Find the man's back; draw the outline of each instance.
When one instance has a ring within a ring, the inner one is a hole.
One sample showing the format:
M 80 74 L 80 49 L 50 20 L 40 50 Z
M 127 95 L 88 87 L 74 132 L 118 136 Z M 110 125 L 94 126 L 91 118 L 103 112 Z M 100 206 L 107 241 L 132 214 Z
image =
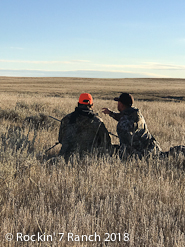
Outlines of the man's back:
M 145 154 L 154 153 L 161 151 L 160 147 L 156 140 L 155 139 L 150 133 L 148 129 L 145 121 L 144 118 L 138 108 L 132 107 L 130 107 L 120 113 L 117 113 L 111 112 L 110 115 L 111 116 L 118 121 L 117 130 L 117 131 L 120 141 L 121 150 L 126 151 L 126 155 L 138 154 L 140 158 L 141 157 Z
M 111 148 L 111 140 L 108 132 L 103 122 L 99 117 L 94 114 L 92 110 L 90 110 L 85 106 L 81 107 L 76 107 L 75 111 L 69 114 L 62 119 L 59 134 L 59 141 L 62 145 L 60 154 L 65 156 L 66 161 L 72 153 L 77 152 L 82 156 L 85 152 L 91 153 L 94 149 L 98 149 L 98 151 L 102 153 Z

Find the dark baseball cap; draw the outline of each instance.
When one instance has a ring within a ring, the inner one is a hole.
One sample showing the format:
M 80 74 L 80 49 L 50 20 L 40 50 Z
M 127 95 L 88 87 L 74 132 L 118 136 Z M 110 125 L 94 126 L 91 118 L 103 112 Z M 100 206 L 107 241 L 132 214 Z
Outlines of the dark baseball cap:
M 115 97 L 114 99 L 115 101 L 119 101 L 123 104 L 127 106 L 131 107 L 134 102 L 134 99 L 132 95 L 127 93 L 122 93 L 119 97 Z

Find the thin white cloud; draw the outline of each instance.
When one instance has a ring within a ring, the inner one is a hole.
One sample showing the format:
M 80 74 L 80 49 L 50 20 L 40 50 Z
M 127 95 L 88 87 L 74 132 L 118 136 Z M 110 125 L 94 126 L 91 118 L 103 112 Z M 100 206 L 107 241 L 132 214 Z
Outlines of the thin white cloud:
M 133 65 L 135 64 L 129 65 L 118 65 L 112 64 L 114 65 L 108 64 L 96 64 L 96 66 L 107 68 L 122 68 L 139 69 L 156 70 L 185 70 L 185 65 L 179 65 L 165 64 L 149 62 L 141 64 L 135 65 L 137 64 Z
M 35 61 L 19 60 L 2 60 L 1 58 L 0 62 L 9 63 L 21 63 L 36 64 L 58 64 L 62 63 L 65 64 L 69 64 L 72 62 L 68 61 Z
M 76 74 L 77 77 L 79 73 L 80 74 L 85 74 L 87 75 L 93 73 L 94 75 L 99 74 L 105 74 L 106 76 L 107 72 L 109 74 L 115 75 L 115 79 L 117 76 L 118 75 L 124 75 L 122 76 L 124 79 L 125 75 L 129 75 L 129 77 L 134 77 L 132 78 L 141 77 L 139 78 L 146 77 L 165 78 L 169 78 L 169 76 L 154 73 L 140 72 L 127 71 L 119 70 L 100 70 L 90 69 L 72 70 L 53 70 L 35 69 L 4 69 L 0 68 L 0 72 L 18 72 L 23 73 L 23 74 L 27 72 L 36 73 L 46 73 L 46 77 L 47 75 L 47 74 L 51 73 L 62 74 L 60 75 L 67 73 L 72 76 L 73 76 Z
M 100 68 L 106 69 L 104 68 L 113 69 L 136 69 L 155 70 L 185 70 L 185 65 L 166 64 L 151 62 L 147 62 L 139 64 L 94 64 L 89 62 L 91 61 L 87 60 L 78 60 L 60 61 L 38 61 L 20 60 L 10 60 L 0 59 L 0 62 L 5 63 L 14 63 L 19 64 L 23 63 L 30 64 L 54 64 L 77 64 L 90 63 L 88 64 L 92 66 L 91 67 L 97 66 L 95 67 Z
M 91 61 L 87 60 L 71 60 L 71 62 L 74 62 L 77 63 L 75 62 L 80 63 L 89 63 Z
M 179 38 L 178 40 L 177 38 L 177 43 L 185 43 L 185 38 Z
M 146 66 L 147 66 L 152 69 L 159 70 L 183 70 L 185 69 L 185 65 L 180 65 L 168 64 L 156 63 L 152 62 L 148 62 L 147 64 L 146 62 Z
M 82 63 L 87 63 L 91 61 L 85 60 L 78 60 L 62 61 L 37 61 L 21 60 L 6 60 L 0 59 L 0 62 L 9 63 L 20 63 L 35 64 L 67 64 Z
M 25 49 L 21 47 L 10 47 L 10 49 L 23 50 Z

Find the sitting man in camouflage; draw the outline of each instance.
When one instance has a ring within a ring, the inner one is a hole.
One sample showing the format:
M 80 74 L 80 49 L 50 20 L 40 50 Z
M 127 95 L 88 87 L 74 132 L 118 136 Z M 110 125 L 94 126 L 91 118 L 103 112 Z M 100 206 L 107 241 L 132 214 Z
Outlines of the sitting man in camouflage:
M 62 145 L 61 152 L 60 150 L 60 155 L 64 156 L 66 162 L 68 162 L 69 158 L 72 153 L 79 153 L 81 159 L 85 153 L 92 153 L 95 149 L 98 154 L 108 152 L 111 148 L 111 139 L 107 130 L 102 120 L 92 111 L 93 105 L 93 99 L 91 95 L 87 93 L 80 94 L 78 105 L 75 109 L 75 111 L 65 116 L 61 121 L 58 140 Z
M 153 154 L 159 154 L 161 150 L 160 146 L 155 139 L 150 133 L 147 128 L 145 120 L 139 109 L 132 107 L 134 100 L 131 94 L 126 93 L 122 93 L 118 98 L 114 98 L 115 101 L 118 101 L 118 109 L 119 113 L 113 112 L 107 108 L 103 108 L 103 113 L 108 114 L 118 122 L 117 127 L 117 131 L 120 143 L 119 153 L 121 158 L 135 155 L 141 158 L 146 155 Z

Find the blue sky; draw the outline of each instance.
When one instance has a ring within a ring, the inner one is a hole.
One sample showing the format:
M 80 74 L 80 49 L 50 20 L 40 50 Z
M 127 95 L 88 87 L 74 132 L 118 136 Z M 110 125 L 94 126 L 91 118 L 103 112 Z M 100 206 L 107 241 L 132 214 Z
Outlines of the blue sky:
M 59 0 L 2 0 L 0 3 L 0 30 L 1 34 L 0 43 L 0 76 L 67 76 L 112 78 L 163 77 L 185 78 L 185 0 L 172 1 L 162 0 L 129 0 Z

